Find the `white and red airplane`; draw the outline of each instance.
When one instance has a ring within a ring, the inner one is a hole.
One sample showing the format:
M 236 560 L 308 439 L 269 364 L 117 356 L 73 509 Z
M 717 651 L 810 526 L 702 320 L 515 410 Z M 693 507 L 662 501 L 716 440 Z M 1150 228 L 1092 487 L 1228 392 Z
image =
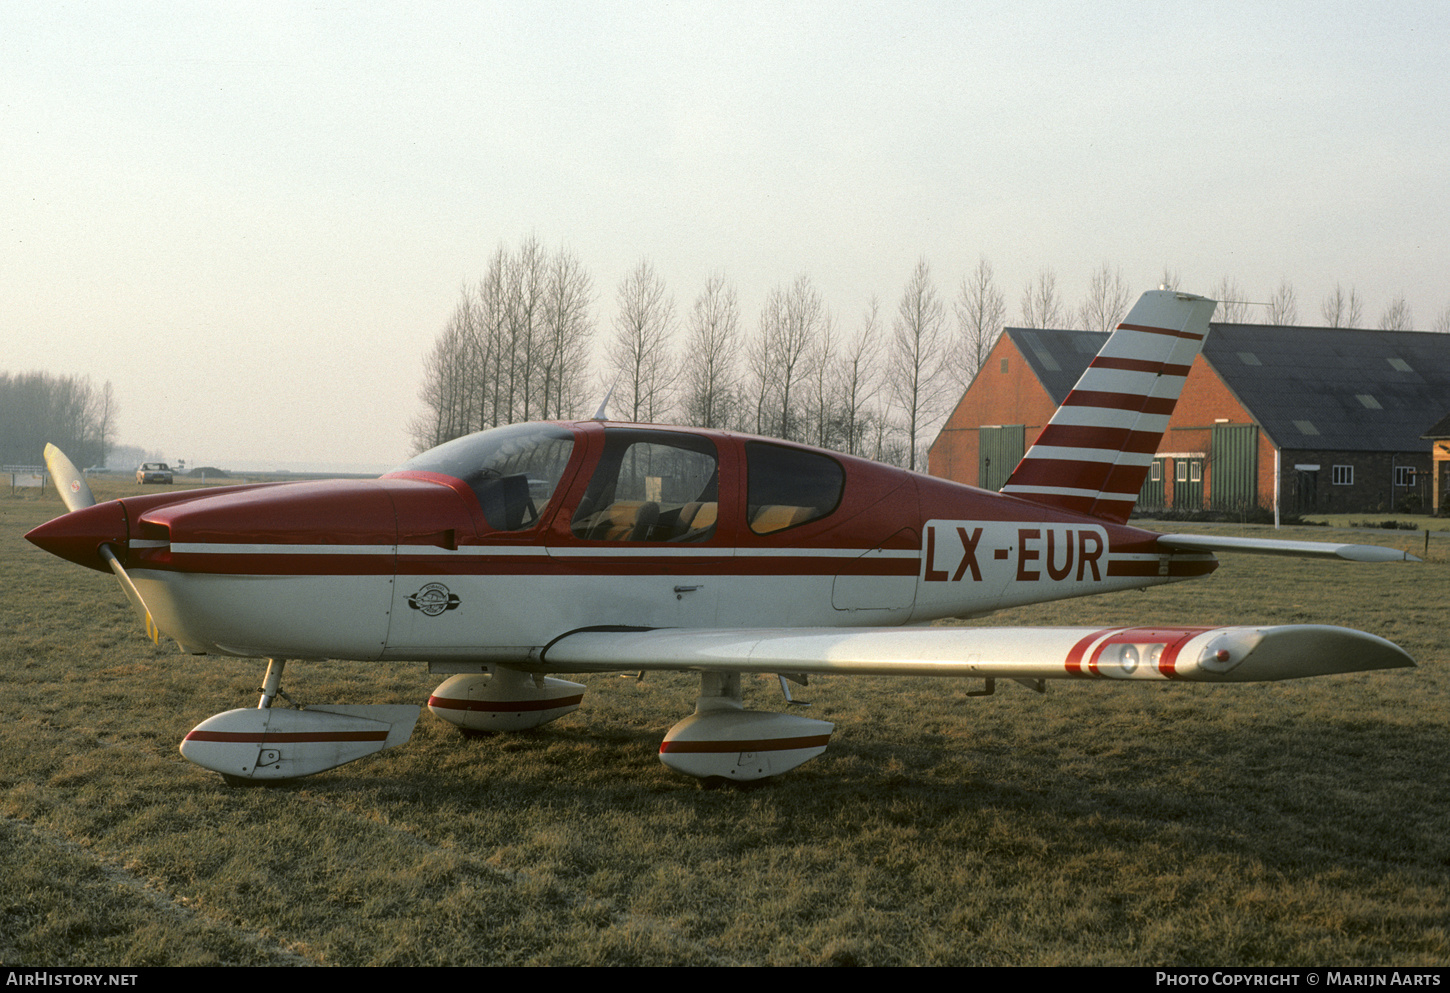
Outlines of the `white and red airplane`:
M 1214 550 L 1333 556 L 1365 562 L 1414 557 L 1372 546 L 1158 534 L 1126 522 L 1216 304 L 1205 298 L 1161 289 L 1141 297 L 998 493 L 795 444 L 725 432 L 595 421 L 516 424 L 464 437 L 430 450 L 378 479 L 236 486 L 95 502 L 81 474 L 52 446 L 46 456 L 71 512 L 29 532 L 28 539 L 59 557 L 117 575 L 153 637 L 163 631 L 188 652 L 270 660 L 260 703 L 201 722 L 180 745 L 183 756 L 234 781 L 288 779 L 315 773 L 408 740 L 420 711 L 413 706 L 273 706 L 285 660 L 328 658 L 375 662 L 422 662 L 449 675 L 428 700 L 432 713 L 470 733 L 533 728 L 578 708 L 585 686 L 556 676 L 614 670 L 689 670 L 702 678 L 696 712 L 667 732 L 659 753 L 667 766 L 694 777 L 745 780 L 777 775 L 823 752 L 834 725 L 795 714 L 745 710 L 740 675 L 764 672 L 802 683 L 812 674 L 902 674 L 1021 680 L 1040 688 L 1046 678 L 1249 682 L 1414 665 L 1404 650 L 1374 635 L 1330 626 L 1065 628 L 918 626 L 1020 605 L 1187 580 L 1215 570 Z

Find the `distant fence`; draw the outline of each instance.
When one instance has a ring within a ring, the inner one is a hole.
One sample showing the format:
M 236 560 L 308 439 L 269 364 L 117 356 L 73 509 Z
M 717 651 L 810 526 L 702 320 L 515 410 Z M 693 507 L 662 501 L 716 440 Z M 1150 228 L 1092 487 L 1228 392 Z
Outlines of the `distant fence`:
M 0 480 L 7 481 L 12 491 L 23 488 L 38 488 L 43 491 L 47 484 L 48 477 L 46 468 L 42 466 L 14 466 L 0 466 Z

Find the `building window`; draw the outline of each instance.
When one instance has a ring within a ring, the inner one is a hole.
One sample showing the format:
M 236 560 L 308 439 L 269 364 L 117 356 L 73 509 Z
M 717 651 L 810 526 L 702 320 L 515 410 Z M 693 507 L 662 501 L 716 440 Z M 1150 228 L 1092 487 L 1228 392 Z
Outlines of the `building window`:
M 1415 485 L 1416 468 L 1412 466 L 1395 466 L 1395 486 L 1411 487 Z
M 1199 460 L 1194 460 L 1189 463 L 1190 482 L 1202 482 L 1202 464 Z
M 1008 358 L 1004 356 L 1001 360 L 1000 365 L 1000 372 L 1005 375 L 1008 371 L 1009 363 Z
M 1187 460 L 1175 459 L 1175 482 L 1187 482 Z
M 1150 479 L 1154 482 L 1162 482 L 1162 473 L 1163 465 L 1161 461 L 1155 460 L 1151 463 L 1150 472 Z
M 1352 485 L 1354 481 L 1354 467 L 1351 465 L 1334 465 L 1332 471 L 1332 481 L 1333 485 Z

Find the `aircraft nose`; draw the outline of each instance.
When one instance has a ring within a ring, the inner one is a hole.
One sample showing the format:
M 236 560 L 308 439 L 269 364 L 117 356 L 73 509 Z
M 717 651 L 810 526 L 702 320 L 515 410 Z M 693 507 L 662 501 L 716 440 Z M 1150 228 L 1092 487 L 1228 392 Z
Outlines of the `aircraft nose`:
M 44 550 L 65 559 L 96 570 L 109 573 L 110 566 L 98 553 L 102 545 L 112 545 L 120 554 L 125 551 L 129 535 L 126 512 L 120 502 L 112 500 L 68 513 L 39 526 L 25 535 L 27 539 Z

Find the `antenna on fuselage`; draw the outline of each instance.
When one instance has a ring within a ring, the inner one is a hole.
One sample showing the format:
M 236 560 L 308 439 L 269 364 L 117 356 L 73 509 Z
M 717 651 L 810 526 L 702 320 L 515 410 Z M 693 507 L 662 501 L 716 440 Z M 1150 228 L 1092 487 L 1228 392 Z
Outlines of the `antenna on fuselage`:
M 599 406 L 592 418 L 593 420 L 602 421 L 608 420 L 607 411 L 607 406 L 617 385 L 617 378 L 611 385 L 605 397 Z

